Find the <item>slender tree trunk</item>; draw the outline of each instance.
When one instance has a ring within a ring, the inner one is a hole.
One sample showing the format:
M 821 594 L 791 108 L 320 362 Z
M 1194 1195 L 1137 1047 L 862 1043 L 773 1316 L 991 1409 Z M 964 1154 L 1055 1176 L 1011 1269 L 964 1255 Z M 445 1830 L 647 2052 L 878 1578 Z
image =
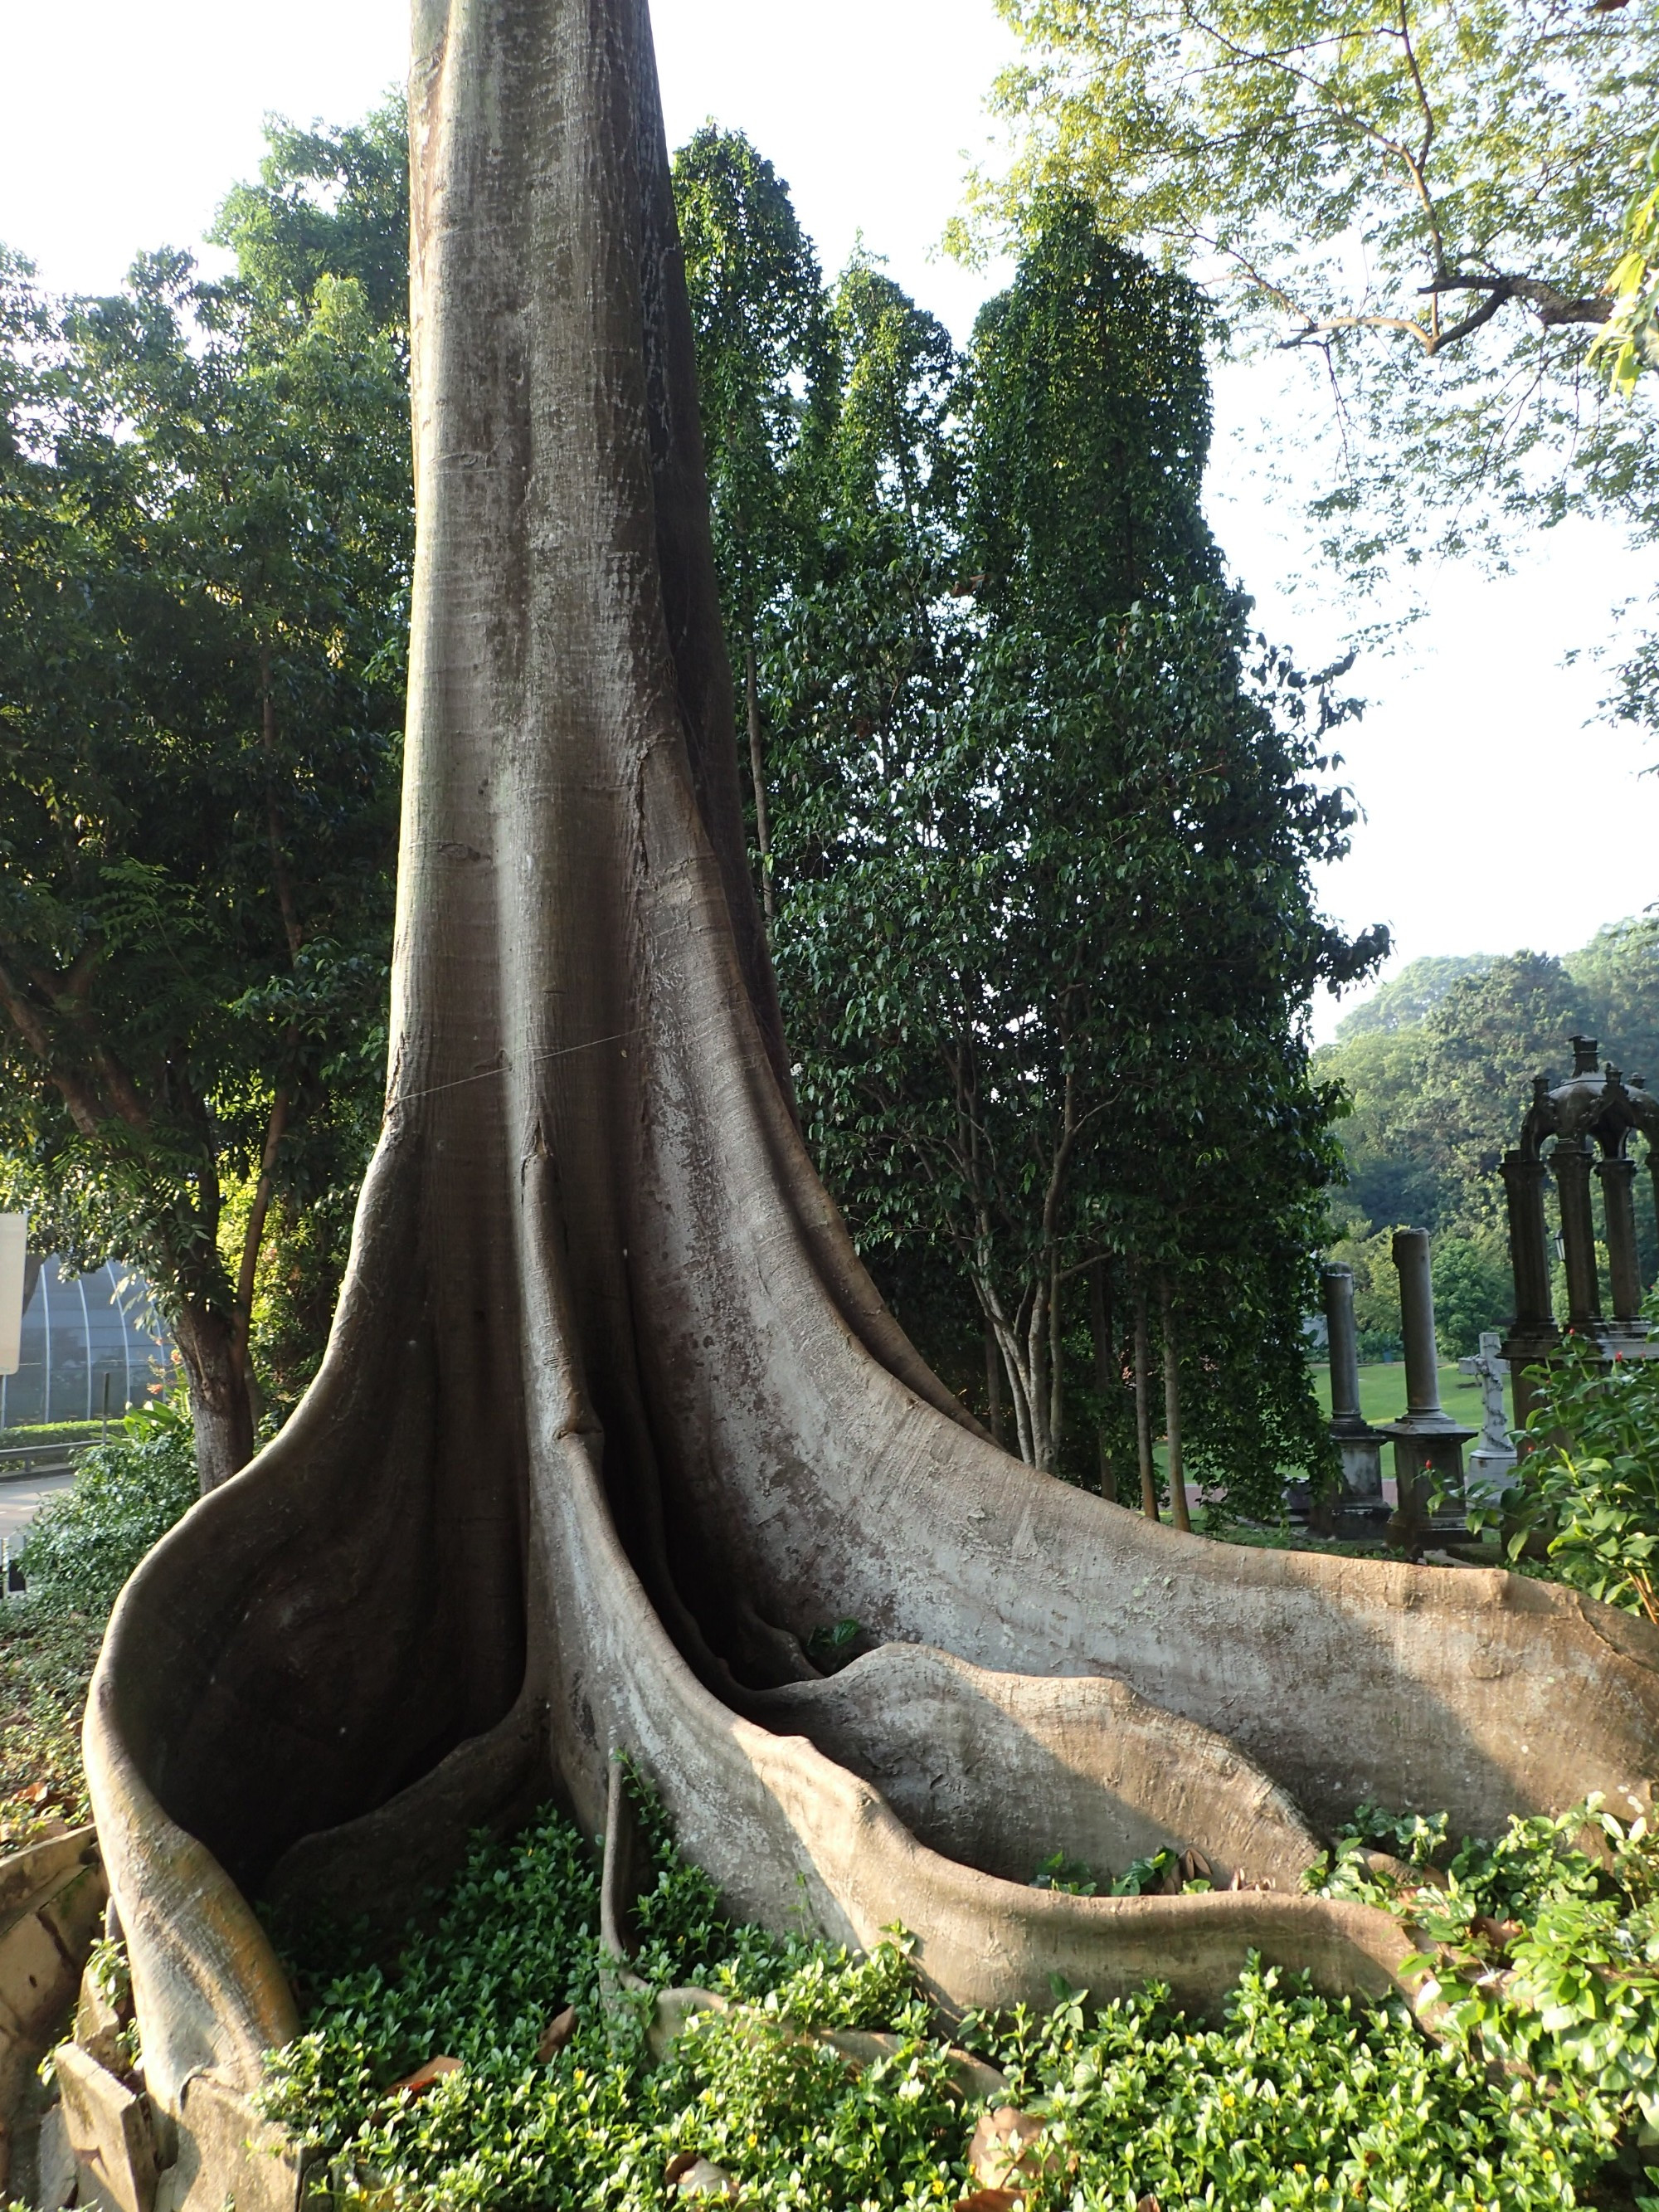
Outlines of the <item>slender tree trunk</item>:
M 173 1334 L 185 1371 L 192 1419 L 200 1488 L 204 1496 L 240 1470 L 252 1455 L 253 1433 L 250 1397 L 235 1350 L 235 1322 L 191 1300 L 180 1304 L 173 1316 Z
M 1159 1519 L 1150 1404 L 1150 1330 L 1147 1299 L 1144 1286 L 1138 1286 L 1135 1293 L 1133 1354 L 1135 1417 L 1143 1514 L 1152 1522 Z
M 1097 1439 L 1101 1495 L 1109 1502 L 1116 1503 L 1117 1492 L 1115 1468 L 1105 1411 L 1112 1392 L 1121 1387 L 1121 1377 L 1115 1373 L 1109 1262 L 1097 1259 L 1090 1268 L 1091 1317 L 1096 1391 L 1103 1409 Z
M 744 644 L 744 676 L 748 739 L 758 848 L 761 862 L 761 892 L 765 934 L 769 946 L 775 932 L 774 890 L 771 874 L 769 827 L 755 644 L 751 634 Z
M 1002 1389 L 1002 1362 L 995 1330 L 989 1317 L 983 1319 L 983 1334 L 988 1405 L 988 1423 L 993 1437 L 1000 1447 L 1004 1444 L 1004 1415 Z
M 1171 1285 L 1166 1271 L 1159 1275 L 1159 1288 L 1166 1433 L 1170 1498 L 1176 1527 L 1190 1533 L 1191 1522 L 1184 1476 L 1180 1407 L 1178 1347 Z
M 286 1132 L 290 1097 L 286 1085 L 279 1085 L 268 1121 L 260 1166 L 243 1240 L 232 1334 L 233 1357 L 249 1398 L 251 1423 L 253 1417 L 252 1370 L 249 1356 L 252 1309 L 258 1267 L 274 1187 L 274 1166 Z

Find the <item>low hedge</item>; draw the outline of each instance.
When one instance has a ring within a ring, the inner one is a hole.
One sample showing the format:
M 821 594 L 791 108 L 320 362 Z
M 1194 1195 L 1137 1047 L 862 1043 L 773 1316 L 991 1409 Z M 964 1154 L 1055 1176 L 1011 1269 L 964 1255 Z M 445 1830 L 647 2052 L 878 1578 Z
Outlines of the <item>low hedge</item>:
M 106 1427 L 101 1419 L 0 1427 L 0 1449 L 27 1447 L 42 1448 L 56 1444 L 83 1444 L 100 1441 Z M 119 1431 L 119 1420 L 111 1422 L 111 1429 Z

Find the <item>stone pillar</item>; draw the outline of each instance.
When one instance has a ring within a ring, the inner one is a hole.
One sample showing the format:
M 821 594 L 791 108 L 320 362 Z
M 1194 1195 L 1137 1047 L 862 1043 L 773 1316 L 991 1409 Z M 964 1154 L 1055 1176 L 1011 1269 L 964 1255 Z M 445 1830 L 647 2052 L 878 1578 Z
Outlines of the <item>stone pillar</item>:
M 1332 1264 L 1322 1268 L 1332 1394 L 1331 1435 L 1342 1464 L 1344 1497 L 1376 1501 L 1382 1498 L 1381 1434 L 1363 1419 L 1359 1404 L 1358 1354 L 1354 1316 L 1352 1270 L 1346 1266 Z
M 1642 1294 L 1637 1246 L 1634 1190 L 1638 1170 L 1634 1160 L 1621 1155 L 1603 1158 L 1595 1168 L 1603 1189 L 1613 1320 L 1620 1329 L 1640 1334 Z
M 1352 1426 L 1360 1420 L 1358 1360 L 1354 1312 L 1352 1270 L 1346 1265 L 1328 1264 L 1322 1270 L 1328 1334 L 1332 1396 L 1332 1429 Z
M 1546 1166 L 1541 1159 L 1527 1158 L 1514 1149 L 1504 1155 L 1502 1170 L 1508 1208 L 1510 1252 L 1516 1296 L 1515 1330 L 1517 1334 L 1553 1330 L 1550 1264 L 1545 1207 Z
M 1393 1241 L 1393 1258 L 1399 1275 L 1407 1375 L 1407 1411 L 1402 1420 L 1387 1425 L 1382 1433 L 1393 1437 L 1398 1504 L 1389 1536 L 1412 1552 L 1419 1551 L 1431 1527 L 1429 1498 L 1437 1492 L 1461 1502 L 1463 1486 L 1462 1446 L 1476 1433 L 1452 1419 L 1440 1407 L 1428 1233 L 1422 1230 L 1397 1231 Z M 1462 1528 L 1461 1516 L 1455 1515 L 1445 1523 L 1449 1534 Z
M 1550 1164 L 1555 1174 L 1559 1202 L 1568 1290 L 1569 1327 L 1591 1334 L 1600 1334 L 1602 1320 L 1590 1189 L 1591 1157 L 1586 1140 L 1560 1138 L 1553 1148 Z
M 1425 1231 L 1408 1229 L 1396 1231 L 1392 1242 L 1392 1256 L 1399 1278 L 1407 1397 L 1407 1415 L 1440 1415 L 1437 1377 L 1438 1355 L 1433 1310 L 1429 1235 Z

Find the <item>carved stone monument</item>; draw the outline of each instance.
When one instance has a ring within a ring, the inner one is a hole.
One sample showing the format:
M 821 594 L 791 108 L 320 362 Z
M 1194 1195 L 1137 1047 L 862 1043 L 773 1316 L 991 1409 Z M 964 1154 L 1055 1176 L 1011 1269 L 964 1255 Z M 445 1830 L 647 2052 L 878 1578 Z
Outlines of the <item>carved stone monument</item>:
M 1612 1063 L 1599 1068 L 1597 1040 L 1575 1035 L 1573 1071 L 1567 1083 L 1553 1087 L 1547 1073 L 1537 1074 L 1518 1146 L 1503 1162 L 1516 1295 L 1516 1316 L 1501 1348 L 1513 1377 L 1515 1426 L 1526 1427 L 1536 1395 L 1525 1370 L 1559 1357 L 1564 1334 L 1554 1311 L 1547 1205 L 1547 1185 L 1553 1174 L 1559 1213 L 1559 1249 L 1566 1277 L 1566 1329 L 1584 1346 L 1607 1360 L 1659 1358 L 1659 1344 L 1641 1314 L 1643 1291 L 1638 1260 L 1635 1200 L 1638 1164 L 1630 1149 L 1638 1133 L 1649 1139 L 1648 1165 L 1659 1191 L 1659 1104 L 1638 1076 L 1626 1080 Z M 1593 1206 L 1592 1176 L 1601 1184 L 1610 1319 L 1606 1315 Z
M 1483 1401 L 1483 1426 L 1480 1443 L 1468 1459 L 1465 1488 L 1472 1502 L 1483 1503 L 1499 1498 L 1515 1484 L 1517 1454 L 1510 1437 L 1505 1389 L 1509 1364 L 1501 1356 L 1501 1338 L 1496 1331 L 1481 1334 L 1478 1354 L 1459 1360 L 1460 1371 L 1480 1381 Z
M 1358 1340 L 1355 1322 L 1352 1269 L 1344 1264 L 1327 1264 L 1322 1270 L 1332 1395 L 1330 1432 L 1342 1467 L 1342 1486 L 1324 1516 L 1330 1534 L 1351 1539 L 1380 1533 L 1389 1515 L 1383 1496 L 1382 1465 L 1382 1434 L 1365 1420 L 1360 1409 Z

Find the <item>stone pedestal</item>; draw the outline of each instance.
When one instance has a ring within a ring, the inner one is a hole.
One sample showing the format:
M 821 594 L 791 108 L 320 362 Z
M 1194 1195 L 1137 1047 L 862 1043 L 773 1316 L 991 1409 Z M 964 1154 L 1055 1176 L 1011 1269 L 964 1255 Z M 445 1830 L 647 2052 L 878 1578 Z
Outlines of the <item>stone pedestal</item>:
M 1393 1255 L 1400 1282 L 1408 1407 L 1403 1419 L 1386 1425 L 1382 1433 L 1393 1439 L 1398 1504 L 1389 1528 L 1389 1540 L 1415 1553 L 1431 1534 L 1452 1535 L 1462 1532 L 1463 1447 L 1476 1433 L 1444 1413 L 1438 1401 L 1437 1355 L 1430 1268 L 1430 1242 L 1426 1231 L 1402 1230 L 1393 1239 Z M 1448 1499 L 1447 1508 L 1432 1514 L 1429 1500 L 1437 1493 Z
M 1476 1448 L 1468 1459 L 1465 1489 L 1472 1504 L 1496 1503 L 1515 1484 L 1517 1455 L 1510 1437 L 1504 1387 L 1508 1365 L 1501 1355 L 1500 1337 L 1493 1331 L 1480 1335 L 1479 1353 L 1459 1362 L 1461 1371 L 1479 1380 L 1483 1395 L 1483 1429 Z

